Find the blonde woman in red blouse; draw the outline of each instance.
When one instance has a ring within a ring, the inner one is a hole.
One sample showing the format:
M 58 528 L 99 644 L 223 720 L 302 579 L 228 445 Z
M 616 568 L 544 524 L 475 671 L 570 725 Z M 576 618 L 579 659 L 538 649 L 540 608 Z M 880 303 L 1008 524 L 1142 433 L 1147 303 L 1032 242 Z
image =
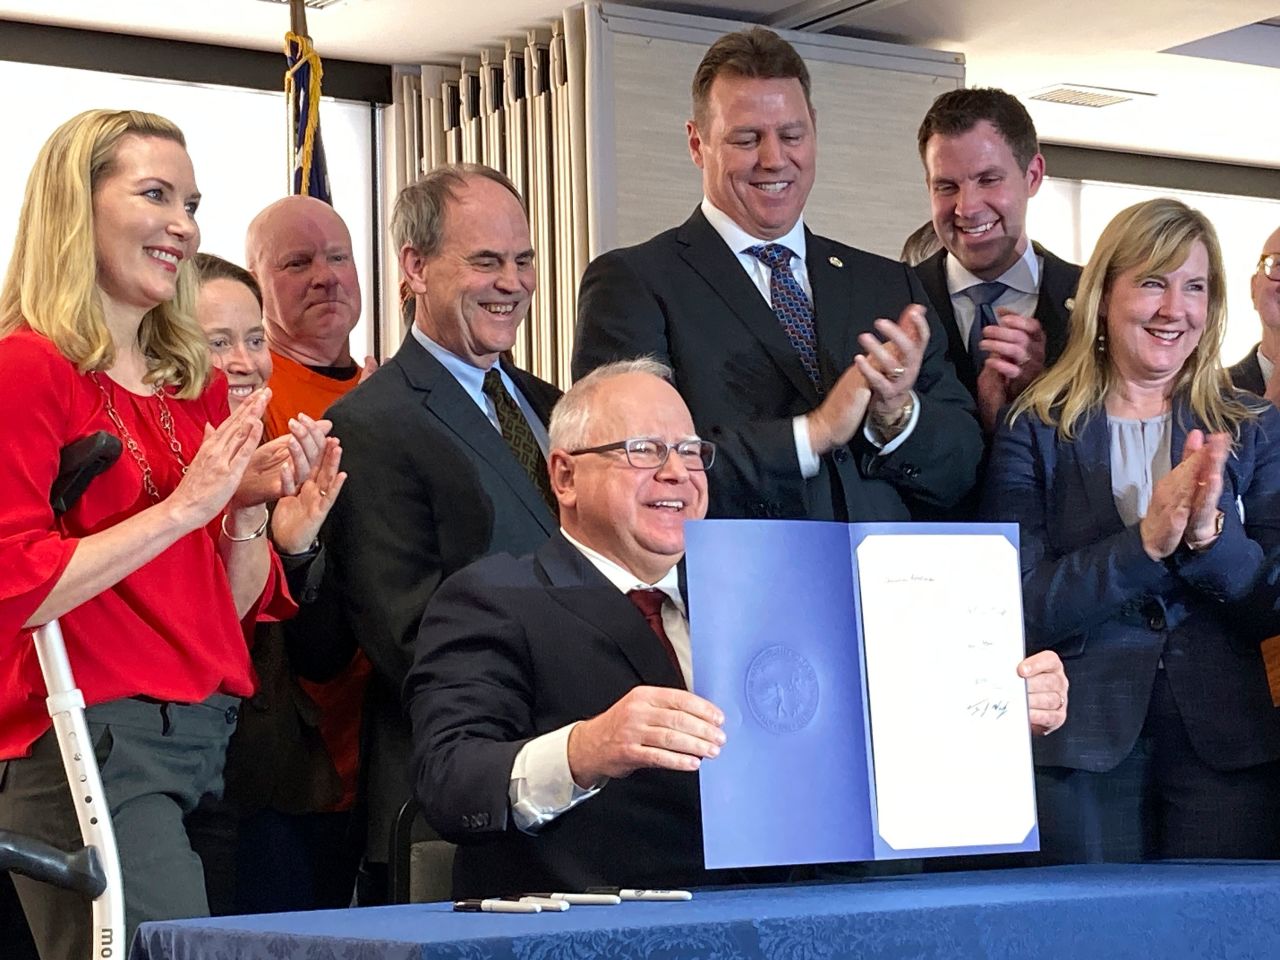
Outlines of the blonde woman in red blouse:
M 182 818 L 207 794 L 219 792 L 226 742 L 234 728 L 238 698 L 253 692 L 253 678 L 241 622 L 289 610 L 288 594 L 275 589 L 278 565 L 264 536 L 268 513 L 259 494 L 237 492 L 259 442 L 265 390 L 228 415 L 227 380 L 211 373 L 204 339 L 192 316 L 196 288 L 191 264 L 200 236 L 195 216 L 200 197 L 181 131 L 162 117 L 138 112 L 94 110 L 73 118 L 55 131 L 39 154 L 28 183 L 12 259 L 0 295 L 0 609 L 0 825 L 70 849 L 79 843 L 70 796 L 44 704 L 45 690 L 30 638 L 33 627 L 60 617 L 72 666 L 88 705 L 87 716 L 119 842 L 129 935 L 142 920 L 204 914 L 207 910 L 200 864 L 187 839 Z M 88 956 L 89 906 L 75 895 L 14 878 L 42 958 Z M 48 501 L 63 447 L 103 429 L 120 438 L 125 450 L 67 513 L 56 519 Z

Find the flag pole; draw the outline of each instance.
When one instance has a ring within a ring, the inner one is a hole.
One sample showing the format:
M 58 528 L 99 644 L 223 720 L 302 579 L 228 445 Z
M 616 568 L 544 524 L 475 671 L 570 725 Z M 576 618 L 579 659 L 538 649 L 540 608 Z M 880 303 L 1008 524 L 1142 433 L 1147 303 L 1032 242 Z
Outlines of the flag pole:
M 293 193 L 294 175 L 298 154 L 301 146 L 297 138 L 297 117 L 296 106 L 293 96 L 287 96 L 286 125 L 286 194 Z M 304 0 L 290 0 L 290 32 L 300 37 L 307 35 L 306 13 Z
M 290 0 L 291 32 L 300 36 L 307 36 L 306 14 L 304 0 Z

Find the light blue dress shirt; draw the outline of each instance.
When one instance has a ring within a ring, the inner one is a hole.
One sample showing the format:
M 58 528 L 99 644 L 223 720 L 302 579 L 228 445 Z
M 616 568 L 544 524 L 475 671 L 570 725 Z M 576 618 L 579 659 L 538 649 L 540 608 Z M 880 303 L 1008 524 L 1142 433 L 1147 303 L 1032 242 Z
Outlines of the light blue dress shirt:
M 477 405 L 494 427 L 501 432 L 494 403 L 483 393 L 483 383 L 487 370 L 480 368 L 449 351 L 426 335 L 416 324 L 410 327 L 413 336 L 433 357 L 439 361 Z M 529 425 L 544 457 L 549 455 L 549 438 L 546 427 L 512 379 L 499 363 L 498 369 L 504 387 L 513 398 Z

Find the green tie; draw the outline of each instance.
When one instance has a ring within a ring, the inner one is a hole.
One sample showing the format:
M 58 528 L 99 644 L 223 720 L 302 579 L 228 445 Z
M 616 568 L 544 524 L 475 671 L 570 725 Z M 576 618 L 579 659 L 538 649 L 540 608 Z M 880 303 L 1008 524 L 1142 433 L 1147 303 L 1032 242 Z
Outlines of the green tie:
M 501 434 L 518 462 L 528 475 L 545 500 L 553 516 L 558 516 L 558 504 L 551 490 L 546 463 L 532 430 L 515 400 L 504 387 L 496 364 L 485 373 L 482 391 L 494 404 Z

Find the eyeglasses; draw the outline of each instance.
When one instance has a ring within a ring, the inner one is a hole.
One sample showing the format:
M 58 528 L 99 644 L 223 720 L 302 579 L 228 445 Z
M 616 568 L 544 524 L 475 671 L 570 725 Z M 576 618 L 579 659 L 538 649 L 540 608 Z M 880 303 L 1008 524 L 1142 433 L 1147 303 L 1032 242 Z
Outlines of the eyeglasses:
M 673 449 L 686 469 L 693 471 L 704 471 L 713 465 L 715 458 L 715 446 L 713 442 L 698 439 L 686 440 L 673 445 L 653 438 L 629 438 L 624 440 L 598 446 L 569 451 L 571 456 L 592 453 L 603 453 L 622 449 L 631 467 L 642 469 L 658 469 L 665 463 Z
M 1258 262 L 1258 269 L 1262 273 L 1269 279 L 1275 281 L 1280 281 L 1280 253 L 1270 253 L 1262 255 Z

